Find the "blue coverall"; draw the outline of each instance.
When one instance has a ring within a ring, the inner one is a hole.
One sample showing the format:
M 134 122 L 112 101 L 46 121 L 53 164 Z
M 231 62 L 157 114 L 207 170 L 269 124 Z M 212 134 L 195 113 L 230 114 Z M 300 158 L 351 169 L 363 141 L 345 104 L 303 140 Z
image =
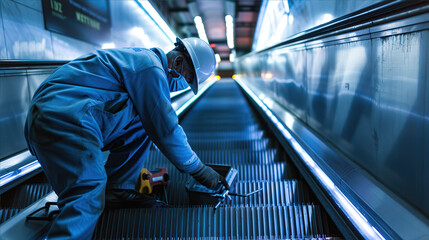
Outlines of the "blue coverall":
M 126 189 L 134 189 L 141 169 L 153 141 L 168 159 L 181 171 L 187 173 L 194 171 L 203 165 L 190 147 L 183 129 L 178 124 L 178 118 L 171 104 L 167 60 L 165 53 L 159 49 L 126 48 L 122 49 L 99 50 L 76 59 L 59 68 L 40 85 L 31 102 L 25 128 L 27 142 L 30 150 L 38 159 L 47 177 L 58 197 L 58 203 L 61 211 L 53 223 L 47 238 L 90 239 L 98 219 L 104 208 L 104 200 L 105 190 L 113 188 Z M 101 153 L 105 150 L 111 150 L 106 163 Z

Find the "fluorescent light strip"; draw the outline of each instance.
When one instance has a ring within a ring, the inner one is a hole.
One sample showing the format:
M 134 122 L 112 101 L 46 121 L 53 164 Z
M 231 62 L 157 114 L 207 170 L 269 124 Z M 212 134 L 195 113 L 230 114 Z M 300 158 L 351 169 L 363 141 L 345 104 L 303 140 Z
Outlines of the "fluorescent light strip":
M 172 99 L 176 97 L 177 96 L 181 95 L 181 94 L 190 90 L 192 89 L 189 87 L 188 87 L 184 89 L 179 91 L 173 92 L 170 93 L 170 98 Z
M 206 80 L 208 82 L 204 87 L 199 90 L 197 95 L 194 96 L 183 105 L 177 110 L 176 111 L 177 116 L 179 116 L 194 102 L 210 87 L 216 82 L 214 78 L 210 78 L 212 79 Z
M 194 19 L 195 24 L 198 32 L 199 38 L 209 43 L 204 27 L 204 25 L 200 16 L 196 16 Z
M 138 4 L 152 19 L 161 29 L 173 43 L 176 42 L 176 36 L 164 20 L 159 14 L 149 1 L 134 0 L 138 3 Z
M 227 15 L 225 16 L 226 28 L 227 44 L 230 49 L 233 49 L 234 47 L 234 41 L 233 24 L 233 17 L 231 15 Z
M 385 240 L 385 239 L 374 226 L 373 227 L 362 214 L 347 198 L 338 188 L 334 183 L 323 171 L 311 157 L 295 139 L 276 116 L 271 111 L 256 95 L 240 80 L 236 78 L 236 80 L 240 85 L 249 95 L 265 113 L 281 132 L 310 170 L 317 178 L 322 185 L 330 194 L 338 205 L 343 211 L 356 228 L 357 228 L 364 238 L 369 239 L 376 239 Z
M 219 63 L 221 60 L 220 56 L 217 52 L 215 55 L 216 62 Z
M 235 54 L 231 53 L 229 56 L 229 60 L 230 62 L 234 62 L 235 60 Z
M 102 44 L 102 49 L 106 49 L 115 48 L 115 43 L 111 42 L 107 43 Z
M 7 173 L 4 175 L 0 177 L 0 188 L 13 181 L 24 176 L 29 173 L 34 171 L 40 168 L 41 167 L 38 161 L 36 160 L 32 162 L 27 164 L 12 172 Z

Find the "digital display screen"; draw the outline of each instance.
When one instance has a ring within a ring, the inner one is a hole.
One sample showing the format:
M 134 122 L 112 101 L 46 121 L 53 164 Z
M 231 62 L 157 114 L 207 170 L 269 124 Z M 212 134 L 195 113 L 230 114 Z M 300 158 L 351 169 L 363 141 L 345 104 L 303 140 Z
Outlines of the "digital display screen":
M 45 29 L 58 33 L 74 38 L 100 45 L 102 43 L 110 41 L 110 29 L 111 25 L 109 0 L 42 0 L 45 25 Z

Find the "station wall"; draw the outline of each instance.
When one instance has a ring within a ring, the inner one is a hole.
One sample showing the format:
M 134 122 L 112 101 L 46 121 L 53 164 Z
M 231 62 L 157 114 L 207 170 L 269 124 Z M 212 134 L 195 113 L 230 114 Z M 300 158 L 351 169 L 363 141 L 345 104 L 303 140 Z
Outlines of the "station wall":
M 102 47 L 102 42 L 99 45 L 90 43 L 45 30 L 42 4 L 42 0 L 0 0 L 0 59 L 27 60 L 70 60 L 84 54 Z M 174 47 L 173 43 L 157 25 L 135 1 L 119 1 L 111 0 L 110 3 L 112 25 L 110 38 L 106 39 L 106 43 L 114 44 L 115 47 L 159 47 L 166 52 Z

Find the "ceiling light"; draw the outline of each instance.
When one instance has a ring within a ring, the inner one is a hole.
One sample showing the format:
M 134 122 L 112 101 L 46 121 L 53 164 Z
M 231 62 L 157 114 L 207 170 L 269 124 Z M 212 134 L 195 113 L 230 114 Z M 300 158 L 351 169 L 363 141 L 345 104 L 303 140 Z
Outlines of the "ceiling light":
M 106 43 L 102 44 L 102 49 L 106 49 L 115 48 L 115 43 L 111 42 L 110 43 Z
M 289 13 L 290 9 L 289 8 L 288 0 L 283 0 L 283 6 L 286 13 Z
M 225 18 L 226 25 L 226 29 L 227 43 L 229 48 L 232 49 L 234 48 L 234 43 L 233 26 L 233 17 L 230 15 L 226 15 Z
M 199 38 L 207 42 L 208 43 L 209 43 L 204 27 L 204 25 L 202 21 L 202 18 L 200 16 L 196 16 L 194 19 L 195 24 L 198 32 Z
M 217 52 L 215 55 L 216 62 L 219 63 L 221 60 L 220 56 Z
M 154 7 L 153 7 L 149 1 L 142 1 L 140 0 L 136 2 L 141 6 L 141 7 L 154 21 L 168 37 L 173 43 L 176 42 L 176 36 L 164 20 L 158 13 Z
M 332 15 L 328 13 L 327 14 L 323 14 L 320 19 L 316 22 L 316 25 L 320 25 L 328 22 L 334 19 L 333 15 Z
M 229 60 L 230 62 L 234 62 L 235 60 L 235 54 L 231 53 L 229 56 Z

